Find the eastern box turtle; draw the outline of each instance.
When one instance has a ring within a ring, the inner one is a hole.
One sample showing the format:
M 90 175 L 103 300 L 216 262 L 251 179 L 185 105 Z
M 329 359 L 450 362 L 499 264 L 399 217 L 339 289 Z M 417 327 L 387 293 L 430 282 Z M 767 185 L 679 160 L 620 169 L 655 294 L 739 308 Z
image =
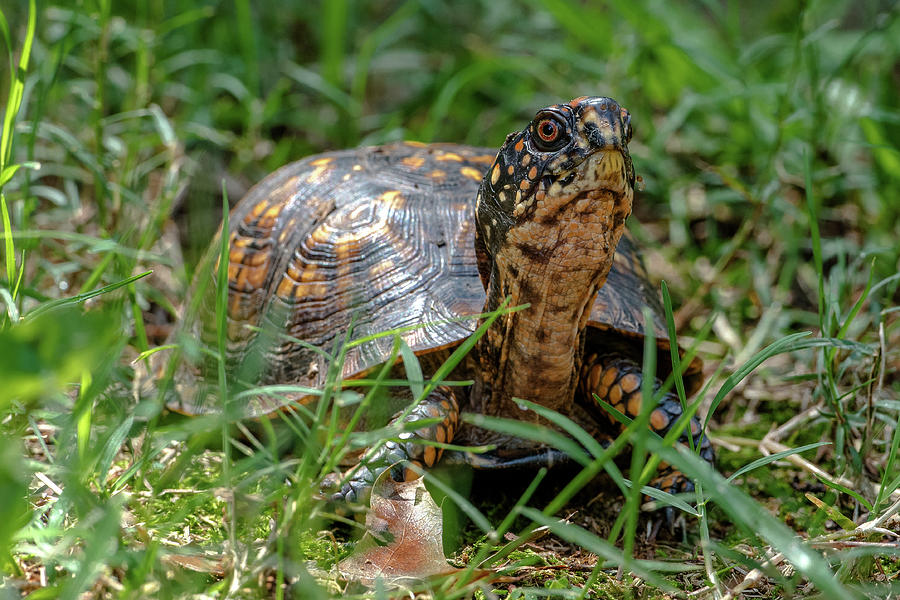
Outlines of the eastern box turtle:
M 592 399 L 594 394 L 631 418 L 640 412 L 644 305 L 652 308 L 663 376 L 669 353 L 661 306 L 624 222 L 631 212 L 635 177 L 627 145 L 633 135 L 629 112 L 609 97 L 583 97 L 542 109 L 522 131 L 508 135 L 499 152 L 459 145 L 404 143 L 321 154 L 284 166 L 254 187 L 232 211 L 228 236 L 227 359 L 232 380 L 301 386 L 293 392 L 257 395 L 241 406 L 243 415 L 258 415 L 310 397 L 301 388 L 323 388 L 329 371 L 327 352 L 350 335 L 355 339 L 395 329 L 419 358 L 426 380 L 457 345 L 470 336 L 480 320 L 460 318 L 495 311 L 508 297 L 510 306 L 529 304 L 525 309 L 500 315 L 453 374 L 453 379 L 473 379 L 472 387 L 437 386 L 403 420 L 432 419 L 431 425 L 404 433 L 370 453 L 336 497 L 357 499 L 390 464 L 395 478 L 414 476 L 404 465 L 414 462 L 429 468 L 446 454 L 484 468 L 547 464 L 560 459 L 560 452 L 460 422 L 460 410 L 538 422 L 535 412 L 521 409 L 513 398 L 527 399 L 569 416 L 594 436 L 607 438 L 619 425 Z M 202 411 L 217 391 L 216 376 L 205 377 L 201 368 L 184 367 L 179 375 L 174 410 L 191 413 Z M 346 351 L 342 379 L 363 378 L 392 357 L 393 338 L 378 337 Z M 185 327 L 215 348 L 214 283 L 199 301 L 199 317 Z M 678 397 L 668 392 L 651 414 L 651 427 L 662 435 L 683 412 Z M 440 446 L 419 443 L 416 438 L 457 445 L 495 444 L 491 453 L 443 452 Z M 410 404 L 410 393 L 395 390 L 380 410 L 388 418 Z M 695 418 L 689 430 L 704 459 L 712 461 L 712 449 Z M 670 471 L 655 482 L 661 488 L 675 492 L 690 485 L 681 475 Z M 687 391 L 692 394 L 700 385 L 700 362 L 695 359 L 684 372 Z M 214 282 L 215 269 L 200 273 L 201 283 Z

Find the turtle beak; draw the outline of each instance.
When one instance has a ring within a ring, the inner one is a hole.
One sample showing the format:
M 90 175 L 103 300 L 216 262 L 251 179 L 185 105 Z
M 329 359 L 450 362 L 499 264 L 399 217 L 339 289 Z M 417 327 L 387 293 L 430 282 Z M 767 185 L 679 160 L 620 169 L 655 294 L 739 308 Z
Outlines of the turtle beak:
M 630 113 L 611 98 L 598 97 L 582 103 L 577 121 L 584 145 L 583 152 L 598 155 L 591 162 L 597 168 L 605 172 L 603 179 L 610 179 L 612 168 L 621 169 L 620 174 L 628 186 L 633 188 L 635 180 L 634 170 L 628 147 L 632 134 Z
M 632 132 L 630 113 L 613 100 L 608 98 L 595 98 L 590 102 L 584 103 L 581 107 L 578 121 L 583 136 L 594 150 L 616 149 L 627 155 L 628 151 L 627 145 L 631 138 Z

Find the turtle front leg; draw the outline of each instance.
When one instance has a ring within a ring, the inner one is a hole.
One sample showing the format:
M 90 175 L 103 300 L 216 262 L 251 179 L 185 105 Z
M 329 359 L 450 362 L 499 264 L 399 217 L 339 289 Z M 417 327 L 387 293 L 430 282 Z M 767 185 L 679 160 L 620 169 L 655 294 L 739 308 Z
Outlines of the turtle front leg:
M 445 386 L 436 388 L 401 421 L 398 416 L 391 423 L 410 423 L 426 419 L 440 419 L 440 421 L 414 431 L 406 431 L 398 435 L 400 441 L 388 440 L 372 455 L 359 465 L 352 477 L 343 484 L 340 491 L 331 496 L 331 500 L 336 502 L 361 503 L 367 500 L 376 479 L 387 469 L 393 467 L 390 475 L 396 481 L 408 481 L 418 477 L 418 473 L 409 466 L 414 464 L 421 468 L 430 468 L 440 460 L 444 448 L 420 443 L 424 441 L 450 443 L 458 430 L 459 420 L 459 406 L 452 389 Z
M 605 355 L 591 355 L 585 362 L 581 371 L 580 386 L 584 398 L 591 402 L 594 394 L 633 420 L 641 412 L 643 372 L 641 368 L 634 360 L 620 355 Z M 675 392 L 667 392 L 650 415 L 649 424 L 651 429 L 663 437 L 683 413 L 681 404 Z M 693 483 L 683 474 L 667 463 L 661 463 L 658 475 L 649 485 L 670 493 L 693 491 Z M 693 440 L 693 447 L 700 449 L 700 457 L 710 463 L 714 463 L 714 451 L 696 415 L 680 438 L 681 443 L 688 445 L 689 435 Z M 604 411 L 611 424 L 620 429 L 625 428 L 612 414 Z M 654 391 L 659 389 L 661 383 L 657 378 L 654 382 Z

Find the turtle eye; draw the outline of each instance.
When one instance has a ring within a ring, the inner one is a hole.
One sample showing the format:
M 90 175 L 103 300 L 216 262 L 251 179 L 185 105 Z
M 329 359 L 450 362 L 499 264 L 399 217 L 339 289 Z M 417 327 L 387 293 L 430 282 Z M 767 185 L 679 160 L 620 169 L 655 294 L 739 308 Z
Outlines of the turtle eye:
M 536 119 L 533 129 L 533 140 L 538 150 L 545 152 L 549 152 L 557 150 L 563 147 L 568 141 L 565 124 L 556 115 L 545 115 Z

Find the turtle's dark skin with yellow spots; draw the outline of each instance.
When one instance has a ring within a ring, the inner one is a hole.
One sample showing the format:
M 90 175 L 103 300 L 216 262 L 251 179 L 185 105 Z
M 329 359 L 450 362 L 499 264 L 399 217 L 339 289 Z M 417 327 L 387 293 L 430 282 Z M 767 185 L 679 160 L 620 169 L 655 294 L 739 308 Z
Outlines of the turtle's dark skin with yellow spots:
M 534 412 L 521 410 L 513 399 L 522 397 L 565 414 L 598 438 L 608 438 L 620 426 L 597 405 L 595 394 L 631 418 L 640 412 L 644 305 L 652 308 L 663 376 L 669 350 L 659 302 L 624 222 L 631 212 L 635 176 L 627 146 L 632 134 L 629 113 L 610 98 L 584 97 L 542 109 L 522 131 L 509 135 L 499 151 L 455 145 L 404 143 L 317 155 L 281 168 L 253 188 L 230 215 L 227 316 L 228 358 L 234 380 L 322 388 L 328 372 L 327 358 L 299 341 L 329 351 L 345 338 L 352 322 L 352 339 L 407 326 L 424 325 L 404 332 L 402 338 L 419 357 L 426 377 L 476 328 L 476 321 L 457 318 L 493 311 L 508 297 L 512 306 L 528 304 L 529 308 L 499 316 L 451 378 L 475 380 L 473 387 L 438 387 L 404 419 L 411 421 L 437 417 L 440 423 L 405 434 L 371 454 L 335 497 L 352 500 L 362 497 L 379 473 L 395 463 L 394 477 L 413 476 L 410 461 L 429 468 L 442 458 L 441 448 L 417 443 L 417 438 L 458 445 L 497 444 L 490 455 L 454 452 L 452 457 L 486 469 L 545 464 L 560 459 L 560 453 L 460 422 L 460 410 L 523 420 L 538 420 Z M 200 369 L 182 368 L 173 409 L 190 413 L 200 412 L 216 389 L 215 376 L 207 383 Z M 362 377 L 390 358 L 393 339 L 384 336 L 347 350 L 342 378 Z M 662 435 L 683 412 L 677 397 L 668 393 L 651 414 L 650 425 Z M 185 326 L 214 347 L 211 291 L 201 303 L 200 318 Z M 243 411 L 248 417 L 278 409 L 285 401 L 261 396 L 248 402 Z M 663 472 L 655 484 L 671 492 L 690 487 L 680 473 Z M 703 457 L 712 462 L 712 448 L 694 418 L 690 432 Z M 684 375 L 689 393 L 700 387 L 700 364 L 695 359 Z M 386 412 L 400 411 L 410 398 L 398 390 Z M 310 399 L 297 392 L 286 399 L 302 401 Z

